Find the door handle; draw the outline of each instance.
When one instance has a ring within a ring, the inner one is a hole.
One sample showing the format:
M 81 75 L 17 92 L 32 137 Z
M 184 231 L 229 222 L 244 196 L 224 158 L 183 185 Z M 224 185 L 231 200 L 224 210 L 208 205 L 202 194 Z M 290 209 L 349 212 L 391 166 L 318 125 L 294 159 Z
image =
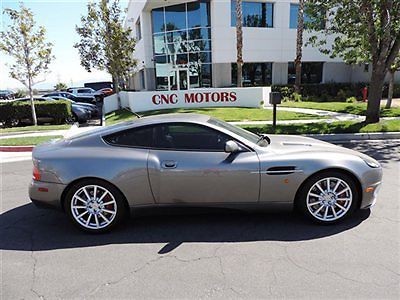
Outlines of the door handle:
M 175 161 L 163 161 L 161 164 L 162 168 L 171 169 L 172 169 L 176 168 L 177 164 L 177 162 Z

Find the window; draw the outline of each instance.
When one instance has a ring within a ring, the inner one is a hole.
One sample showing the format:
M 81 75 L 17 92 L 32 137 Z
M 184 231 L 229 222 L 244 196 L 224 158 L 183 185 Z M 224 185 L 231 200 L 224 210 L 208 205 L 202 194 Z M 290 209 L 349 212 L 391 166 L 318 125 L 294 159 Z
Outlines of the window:
M 244 63 L 242 70 L 243 80 L 243 86 L 266 86 L 272 84 L 272 62 L 267 62 L 265 63 Z M 232 84 L 237 84 L 237 64 L 233 63 L 231 68 Z
M 231 140 L 232 138 L 216 130 L 201 125 L 186 123 L 171 123 L 167 124 L 162 124 L 155 127 L 155 147 L 163 149 L 184 150 L 218 151 L 224 151 L 226 141 Z
M 323 62 L 303 62 L 302 65 L 302 77 L 301 82 L 304 83 L 321 83 L 322 81 L 323 66 Z M 289 62 L 288 65 L 288 84 L 294 84 L 296 75 L 294 62 Z
M 289 27 L 292 29 L 297 29 L 298 19 L 298 13 L 299 5 L 297 4 L 290 4 L 290 20 Z M 312 18 L 309 16 L 304 12 L 304 21 L 305 25 L 304 27 L 306 28 L 307 22 L 312 22 Z M 321 30 L 325 28 L 325 23 L 326 22 L 322 21 L 320 27 Z
M 242 21 L 243 27 L 273 27 L 273 10 L 274 6 L 273 3 L 265 2 L 252 2 L 242 1 Z M 231 26 L 236 26 L 236 0 L 231 0 Z
M 154 59 L 156 71 L 156 89 L 159 90 L 173 89 L 176 84 L 174 84 L 174 74 L 181 69 L 188 69 L 190 73 L 190 88 L 205 87 L 211 86 L 211 65 L 212 61 L 211 52 L 211 30 L 210 5 L 209 0 L 200 0 L 198 1 L 169 6 L 152 10 L 153 30 Z
M 141 25 L 140 18 L 139 18 L 136 23 L 135 27 L 136 33 L 136 39 L 137 41 L 141 40 L 142 36 L 141 31 Z
M 78 88 L 77 93 L 89 93 L 92 91 L 89 89 L 79 89 Z
M 153 132 L 153 126 L 144 126 L 146 127 L 135 128 L 115 133 L 107 136 L 103 138 L 106 142 L 112 145 L 118 146 L 137 147 L 143 147 L 148 148 L 152 146 Z

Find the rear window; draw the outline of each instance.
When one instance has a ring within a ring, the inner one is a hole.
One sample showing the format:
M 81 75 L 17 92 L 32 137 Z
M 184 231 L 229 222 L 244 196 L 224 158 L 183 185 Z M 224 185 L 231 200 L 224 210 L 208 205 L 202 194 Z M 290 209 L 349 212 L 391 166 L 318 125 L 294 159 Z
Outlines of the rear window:
M 103 138 L 106 142 L 112 145 L 118 146 L 135 147 L 143 147 L 148 148 L 152 146 L 153 142 L 153 126 L 144 126 L 146 127 L 135 128 L 115 133 L 107 136 Z

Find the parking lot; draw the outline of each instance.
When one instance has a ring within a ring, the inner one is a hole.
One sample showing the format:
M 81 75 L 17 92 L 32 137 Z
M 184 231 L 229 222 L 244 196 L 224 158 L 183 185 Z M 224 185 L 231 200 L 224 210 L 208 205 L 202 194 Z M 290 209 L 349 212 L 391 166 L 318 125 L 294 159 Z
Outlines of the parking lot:
M 28 200 L 27 187 L 31 177 L 31 161 L 23 161 L 1 164 L 1 204 L 0 229 L 2 257 L 1 274 L 1 299 L 42 298 L 130 298 L 143 299 L 166 298 L 329 298 L 352 298 L 399 299 L 400 292 L 400 140 L 346 143 L 342 145 L 370 155 L 380 161 L 384 169 L 384 180 L 377 205 L 371 211 L 361 211 L 345 222 L 335 226 L 320 226 L 314 225 L 289 211 L 279 211 L 260 213 L 221 211 L 210 213 L 194 213 L 141 215 L 131 219 L 113 232 L 100 235 L 91 235 L 83 233 L 73 227 L 61 212 L 37 209 Z

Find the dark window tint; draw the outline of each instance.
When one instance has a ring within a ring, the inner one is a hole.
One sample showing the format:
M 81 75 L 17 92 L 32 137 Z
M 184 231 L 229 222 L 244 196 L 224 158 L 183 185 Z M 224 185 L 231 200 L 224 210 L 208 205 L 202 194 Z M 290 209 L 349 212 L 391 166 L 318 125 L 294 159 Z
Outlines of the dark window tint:
M 267 62 L 265 63 L 244 63 L 242 72 L 243 80 L 243 86 L 263 86 L 272 84 L 272 62 Z M 232 80 L 232 84 L 237 85 L 237 65 L 235 62 L 232 66 L 232 74 L 231 72 Z
M 158 8 L 160 9 L 156 9 L 152 10 L 153 31 L 154 32 L 163 32 L 164 30 L 164 9 L 162 8 Z
M 187 28 L 186 23 L 186 4 L 184 3 L 182 4 L 170 6 L 165 7 L 165 17 L 166 31 L 179 30 Z
M 243 27 L 273 27 L 273 3 L 259 2 L 247 2 L 242 1 L 242 21 Z M 231 25 L 236 27 L 236 0 L 231 0 Z
M 153 127 L 149 126 L 144 127 L 136 128 L 115 133 L 104 137 L 104 140 L 108 143 L 118 146 L 144 147 L 151 147 L 152 143 L 152 137 Z
M 301 82 L 304 83 L 321 83 L 322 81 L 323 67 L 323 62 L 303 62 L 302 65 L 301 71 L 302 75 Z M 288 84 L 294 84 L 296 75 L 294 63 L 289 61 L 288 66 Z
M 188 28 L 201 27 L 209 27 L 210 25 L 210 8 L 207 2 L 205 1 L 201 1 L 197 2 L 191 2 L 187 3 Z
M 230 140 L 230 137 L 218 131 L 200 125 L 185 123 L 173 123 L 167 124 L 158 125 L 155 129 L 155 147 L 158 148 L 176 150 L 188 150 L 211 151 L 224 151 L 226 141 Z

